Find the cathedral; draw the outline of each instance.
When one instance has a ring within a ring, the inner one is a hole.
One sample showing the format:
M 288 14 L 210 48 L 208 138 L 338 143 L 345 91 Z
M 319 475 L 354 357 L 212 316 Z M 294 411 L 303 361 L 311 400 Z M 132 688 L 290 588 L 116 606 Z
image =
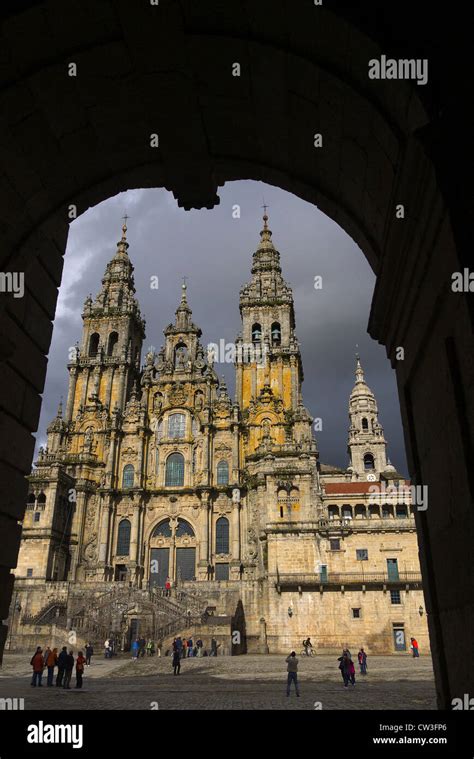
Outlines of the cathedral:
M 215 352 L 202 341 L 201 329 L 195 324 L 184 283 L 174 320 L 164 330 L 164 343 L 158 353 L 149 351 L 142 360 L 145 324 L 136 295 L 125 223 L 115 254 L 107 265 L 98 296 L 84 301 L 82 339 L 70 353 L 68 399 L 48 428 L 47 448 L 41 449 L 31 474 L 10 618 L 10 648 L 32 645 L 40 633 L 59 642 L 74 629 L 78 641 L 114 633 L 125 650 L 138 631 L 163 640 L 177 634 L 212 635 L 220 641 L 224 653 L 285 652 L 310 635 L 317 652 L 339 651 L 345 645 L 375 653 L 407 652 L 410 637 L 416 637 L 424 654 L 429 647 L 410 484 L 389 462 L 375 396 L 366 383 L 360 359 L 356 358 L 355 383 L 349 399 L 348 468 L 321 463 L 311 417 L 302 401 L 303 372 L 292 291 L 282 275 L 280 255 L 274 245 L 265 212 L 259 243 L 253 255 L 250 280 L 240 291 L 241 330 L 234 345 L 235 393 L 233 400 L 215 368 Z

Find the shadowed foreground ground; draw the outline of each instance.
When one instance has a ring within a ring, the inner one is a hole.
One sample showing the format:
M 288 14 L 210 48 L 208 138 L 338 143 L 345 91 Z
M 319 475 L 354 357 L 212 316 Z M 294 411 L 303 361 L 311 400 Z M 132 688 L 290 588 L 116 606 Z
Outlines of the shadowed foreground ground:
M 283 656 L 250 656 L 191 659 L 183 660 L 180 676 L 173 677 L 170 658 L 147 658 L 134 662 L 126 655 L 108 662 L 97 655 L 85 673 L 83 690 L 47 688 L 45 677 L 43 687 L 34 689 L 30 685 L 31 669 L 28 665 L 29 656 L 7 655 L 0 673 L 0 698 L 24 697 L 25 710 L 48 709 L 164 709 L 224 709 L 228 710 L 253 709 L 389 709 L 404 710 L 436 708 L 432 666 L 429 656 L 413 660 L 410 656 L 375 656 L 369 658 L 369 673 L 365 678 L 356 675 L 356 687 L 344 688 L 337 666 L 337 657 L 327 655 L 310 658 L 300 657 L 299 674 L 301 697 L 297 699 L 293 690 L 290 698 L 286 698 L 286 665 Z

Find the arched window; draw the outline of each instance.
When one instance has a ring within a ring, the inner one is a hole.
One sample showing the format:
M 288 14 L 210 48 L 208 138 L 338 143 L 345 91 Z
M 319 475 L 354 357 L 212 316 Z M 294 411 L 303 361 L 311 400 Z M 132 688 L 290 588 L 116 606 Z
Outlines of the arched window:
M 220 517 L 216 523 L 216 554 L 229 554 L 229 520 L 225 517 Z
M 155 473 L 157 473 L 158 475 L 159 469 L 159 447 L 157 446 L 155 450 Z
M 117 346 L 119 337 L 117 332 L 114 331 L 109 335 L 107 351 L 107 355 L 110 356 L 114 355 L 117 351 Z
M 117 541 L 117 547 L 116 554 L 122 556 L 128 556 L 130 551 L 131 522 L 127 519 L 123 519 L 119 524 L 118 530 Z
M 181 413 L 174 413 L 169 416 L 168 421 L 168 435 L 170 438 L 179 439 L 184 438 L 185 434 L 185 415 Z
M 196 537 L 193 529 L 189 523 L 183 519 L 179 518 L 178 521 L 178 525 L 176 529 L 176 537 L 184 537 L 182 536 Z
M 184 456 L 180 453 L 172 453 L 168 458 L 166 462 L 166 466 L 165 485 L 171 487 L 178 487 L 184 485 Z
M 165 520 L 158 524 L 154 530 L 152 537 L 161 537 L 170 538 L 172 534 L 169 520 Z
M 32 510 L 30 509 L 34 509 L 35 504 L 36 500 L 34 493 L 30 493 L 27 498 L 27 504 L 26 508 Z
M 222 460 L 218 462 L 217 471 L 217 485 L 229 485 L 229 466 L 227 461 Z
M 134 485 L 134 469 L 133 465 L 127 464 L 123 469 L 122 484 L 123 488 L 132 488 Z
M 97 355 L 99 344 L 100 339 L 100 335 L 97 333 L 93 333 L 90 337 L 89 343 L 89 347 L 88 356 L 93 357 Z
M 262 333 L 261 326 L 259 323 L 255 323 L 252 327 L 252 342 L 260 342 L 262 337 Z
M 41 491 L 37 498 L 37 508 L 43 510 L 44 510 L 46 503 L 46 495 L 42 492 Z
M 362 430 L 366 431 L 367 430 L 369 429 L 368 421 L 366 417 L 362 418 Z
M 278 322 L 274 322 L 271 327 L 271 331 L 272 345 L 277 346 L 281 345 L 281 328 L 279 323 Z
M 368 453 L 364 455 L 364 469 L 367 471 L 375 469 L 374 464 L 374 458 L 372 454 Z

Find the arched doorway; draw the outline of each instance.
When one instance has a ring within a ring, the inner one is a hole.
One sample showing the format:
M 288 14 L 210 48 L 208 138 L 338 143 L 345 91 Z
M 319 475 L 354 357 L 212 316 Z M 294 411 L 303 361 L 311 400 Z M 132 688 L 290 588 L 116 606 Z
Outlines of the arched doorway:
M 196 579 L 196 555 L 197 543 L 194 528 L 183 518 L 171 519 L 167 518 L 159 523 L 154 529 L 151 535 L 150 542 L 149 582 L 151 587 L 164 587 L 168 578 L 174 584 Z
M 151 3 L 134 8 L 133 23 L 120 3 L 97 0 L 97 14 L 85 24 L 78 5 L 58 26 L 47 3 L 5 4 L 2 46 L 8 51 L 2 94 L 3 111 L 10 114 L 2 125 L 1 144 L 9 159 L 1 189 L 2 206 L 8 210 L 1 255 L 4 273 L 26 273 L 24 298 L 8 293 L 0 302 L 0 357 L 3 369 L 3 435 L 0 521 L 4 538 L 0 559 L 0 603 L 5 619 L 10 599 L 9 571 L 15 564 L 27 487 L 24 477 L 29 473 L 57 294 L 69 221 L 91 205 L 130 187 L 168 186 L 184 209 L 216 205 L 218 186 L 235 177 L 269 181 L 318 205 L 357 241 L 378 276 L 369 325 L 370 334 L 384 345 L 397 374 L 412 480 L 430 488 L 429 510 L 416 514 L 440 706 L 449 707 L 452 697 L 470 690 L 469 674 L 457 652 L 470 649 L 473 586 L 470 559 L 474 517 L 474 415 L 471 395 L 474 309 L 467 293 L 454 295 L 449 286 L 450 274 L 469 266 L 471 229 L 468 160 L 472 150 L 470 123 L 462 114 L 465 82 L 470 82 L 468 24 L 458 14 L 434 14 L 424 2 L 405 10 L 398 3 L 380 13 L 376 3 L 335 8 L 304 2 L 263 2 L 246 13 L 229 3 L 185 4 L 163 16 Z M 384 52 L 406 58 L 429 56 L 432 76 L 425 88 L 408 81 L 369 81 L 366 62 Z M 66 67 L 79 54 L 81 73 L 70 87 Z M 453 585 L 447 551 L 466 569 Z M 446 54 L 444 40 L 456 39 L 456 55 Z M 240 61 L 241 77 L 232 77 L 233 62 Z M 31 46 L 31 39 L 51 39 L 51 44 Z M 396 205 L 404 205 L 405 219 L 396 216 Z M 322 134 L 324 149 L 316 147 L 315 134 Z M 449 440 L 449 446 L 432 445 L 438 439 Z

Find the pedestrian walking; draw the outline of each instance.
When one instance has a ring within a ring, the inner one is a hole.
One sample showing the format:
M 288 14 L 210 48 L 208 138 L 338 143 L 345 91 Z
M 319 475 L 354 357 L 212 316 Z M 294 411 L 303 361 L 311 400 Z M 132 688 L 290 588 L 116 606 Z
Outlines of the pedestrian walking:
M 194 654 L 193 647 L 193 642 L 192 638 L 189 638 L 187 641 L 187 645 L 188 657 L 193 657 L 193 652 Z
M 37 647 L 36 651 L 31 660 L 30 664 L 33 668 L 33 674 L 31 684 L 32 687 L 42 687 L 42 681 L 41 683 L 44 667 L 44 657 L 43 652 L 41 647 Z
M 90 666 L 91 664 L 91 659 L 94 652 L 91 644 L 90 642 L 86 644 L 85 651 L 85 662 L 86 666 Z
M 289 656 L 285 660 L 287 664 L 287 697 L 291 696 L 290 695 L 291 683 L 294 682 L 297 697 L 301 696 L 300 695 L 298 681 L 297 677 L 298 661 L 295 651 L 292 651 Z
M 210 656 L 217 656 L 217 649 L 218 647 L 217 642 L 215 638 L 212 638 L 211 641 L 211 649 Z
M 410 649 L 412 650 L 413 658 L 418 658 L 419 656 L 419 646 L 417 640 L 413 637 L 409 640 L 411 640 L 411 644 Z
M 180 665 L 181 657 L 180 652 L 177 648 L 173 653 L 172 665 L 173 669 L 173 673 L 174 675 L 178 675 L 180 674 L 180 670 L 181 664 Z
M 347 687 L 350 681 L 355 686 L 355 671 L 353 663 L 349 655 L 345 649 L 343 655 L 338 659 L 339 663 L 339 667 L 344 682 L 344 686 Z
M 58 673 L 56 679 L 56 687 L 62 687 L 63 683 L 63 679 L 65 671 L 67 660 L 67 649 L 65 645 L 59 654 L 58 659 Z
M 76 688 L 82 688 L 84 670 L 84 666 L 86 662 L 86 658 L 83 656 L 83 652 L 79 651 L 76 661 Z
M 185 637 L 182 642 L 182 658 L 187 658 L 187 640 Z
M 171 585 L 170 578 L 168 577 L 166 578 L 165 587 L 165 595 L 166 597 L 170 597 L 171 593 Z
M 54 648 L 52 651 L 50 650 L 46 660 L 46 666 L 48 671 L 47 678 L 47 687 L 53 687 L 54 669 L 57 664 L 58 658 L 57 648 Z
M 64 689 L 70 689 L 70 684 L 72 676 L 74 665 L 74 657 L 73 652 L 74 651 L 70 650 L 66 658 L 63 686 Z
M 358 654 L 358 661 L 360 669 L 360 673 L 363 675 L 367 674 L 367 655 L 362 646 Z
M 132 642 L 132 657 L 134 660 L 138 660 L 139 652 L 139 641 L 140 640 L 136 639 Z

